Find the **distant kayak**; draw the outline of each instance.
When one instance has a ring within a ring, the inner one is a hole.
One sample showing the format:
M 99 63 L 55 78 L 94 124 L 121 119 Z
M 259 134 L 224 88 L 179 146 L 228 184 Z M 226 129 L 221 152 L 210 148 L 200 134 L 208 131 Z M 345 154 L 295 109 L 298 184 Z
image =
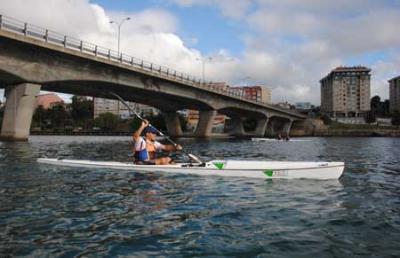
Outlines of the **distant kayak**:
M 296 179 L 306 178 L 307 179 L 337 179 L 342 175 L 344 168 L 344 162 L 300 162 L 296 161 L 292 162 L 282 161 L 255 161 L 233 160 L 213 160 L 203 164 L 197 163 L 180 163 L 168 165 L 138 165 L 131 162 L 96 161 L 86 160 L 54 159 L 48 158 L 39 158 L 36 162 L 53 165 L 60 166 L 78 167 L 115 169 L 142 172 L 158 172 L 178 174 L 191 174 L 205 176 L 220 176 L 237 177 L 260 178 L 273 178 Z
M 307 142 L 312 140 L 306 139 L 288 139 L 290 140 L 282 139 L 281 140 L 270 138 L 251 138 L 252 141 L 264 141 L 281 142 Z

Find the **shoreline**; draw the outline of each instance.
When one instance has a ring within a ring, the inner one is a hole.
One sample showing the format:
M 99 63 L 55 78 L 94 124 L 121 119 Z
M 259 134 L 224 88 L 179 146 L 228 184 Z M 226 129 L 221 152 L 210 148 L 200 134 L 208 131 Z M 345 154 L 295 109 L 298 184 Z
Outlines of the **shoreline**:
M 326 130 L 318 130 L 311 134 L 299 134 L 298 132 L 294 135 L 290 135 L 290 138 L 317 137 L 382 137 L 395 138 L 400 137 L 400 130 L 389 130 L 385 131 L 379 130 L 371 131 L 373 130 L 344 130 L 328 129 Z M 65 133 L 57 132 L 55 133 L 31 133 L 30 136 L 131 136 L 130 132 L 95 132 Z M 264 138 L 275 139 L 275 137 L 257 136 L 246 135 L 240 136 L 234 136 L 226 134 L 217 134 L 206 137 L 199 137 L 192 135 L 184 135 L 177 137 L 172 137 L 170 138 L 183 139 L 205 139 L 210 138 L 214 139 L 249 138 Z

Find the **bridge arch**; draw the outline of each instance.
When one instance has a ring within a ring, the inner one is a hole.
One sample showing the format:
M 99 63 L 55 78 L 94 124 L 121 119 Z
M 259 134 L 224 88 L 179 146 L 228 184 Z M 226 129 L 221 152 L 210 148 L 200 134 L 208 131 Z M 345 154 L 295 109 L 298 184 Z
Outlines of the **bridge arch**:
M 293 120 L 288 118 L 274 115 L 275 116 L 271 116 L 268 122 L 266 132 L 266 136 L 275 138 L 279 136 L 284 137 L 289 137 L 291 126 L 293 122 Z
M 226 131 L 231 134 L 238 136 L 250 135 L 257 136 L 262 136 L 265 134 L 266 126 L 268 119 L 267 114 L 264 112 L 242 109 L 235 107 L 224 107 L 226 108 L 219 109 L 217 113 L 223 114 L 229 117 L 229 118 L 226 124 Z M 254 119 L 256 122 L 255 129 L 247 133 L 244 127 L 244 121 L 249 118 Z

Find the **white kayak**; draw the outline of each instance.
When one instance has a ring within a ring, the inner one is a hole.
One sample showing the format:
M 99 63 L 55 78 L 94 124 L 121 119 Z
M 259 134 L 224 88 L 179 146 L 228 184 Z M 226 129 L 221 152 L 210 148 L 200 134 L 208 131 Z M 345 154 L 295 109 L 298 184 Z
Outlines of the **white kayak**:
M 40 158 L 36 161 L 40 163 L 63 166 L 76 167 L 101 168 L 118 169 L 122 170 L 162 172 L 167 173 L 184 174 L 224 176 L 237 177 L 262 178 L 274 178 L 297 179 L 303 178 L 314 179 L 337 179 L 342 175 L 344 168 L 344 162 L 291 162 L 269 161 L 256 161 L 234 160 L 214 160 L 207 162 L 203 165 L 196 163 L 180 163 L 168 165 L 137 165 L 132 163 L 126 162 L 93 161 L 87 160 L 57 159 L 45 158 Z
M 288 139 L 290 140 L 280 139 L 282 140 L 271 138 L 251 138 L 252 141 L 266 141 L 270 142 L 268 141 L 277 142 L 307 142 L 312 140 L 302 139 Z

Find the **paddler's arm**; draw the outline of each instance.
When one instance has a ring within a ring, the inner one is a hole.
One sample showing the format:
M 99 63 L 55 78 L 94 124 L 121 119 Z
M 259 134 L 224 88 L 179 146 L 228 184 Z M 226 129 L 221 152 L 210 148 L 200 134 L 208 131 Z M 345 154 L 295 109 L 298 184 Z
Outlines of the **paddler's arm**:
M 163 151 L 169 152 L 173 152 L 182 150 L 182 146 L 178 144 L 176 146 L 171 144 L 166 144 L 168 145 L 163 145 L 162 150 L 163 148 Z
M 134 141 L 138 141 L 142 132 L 144 129 L 145 128 L 149 125 L 149 122 L 147 120 L 143 120 L 141 124 L 141 125 L 138 130 L 134 132 L 132 136 Z

